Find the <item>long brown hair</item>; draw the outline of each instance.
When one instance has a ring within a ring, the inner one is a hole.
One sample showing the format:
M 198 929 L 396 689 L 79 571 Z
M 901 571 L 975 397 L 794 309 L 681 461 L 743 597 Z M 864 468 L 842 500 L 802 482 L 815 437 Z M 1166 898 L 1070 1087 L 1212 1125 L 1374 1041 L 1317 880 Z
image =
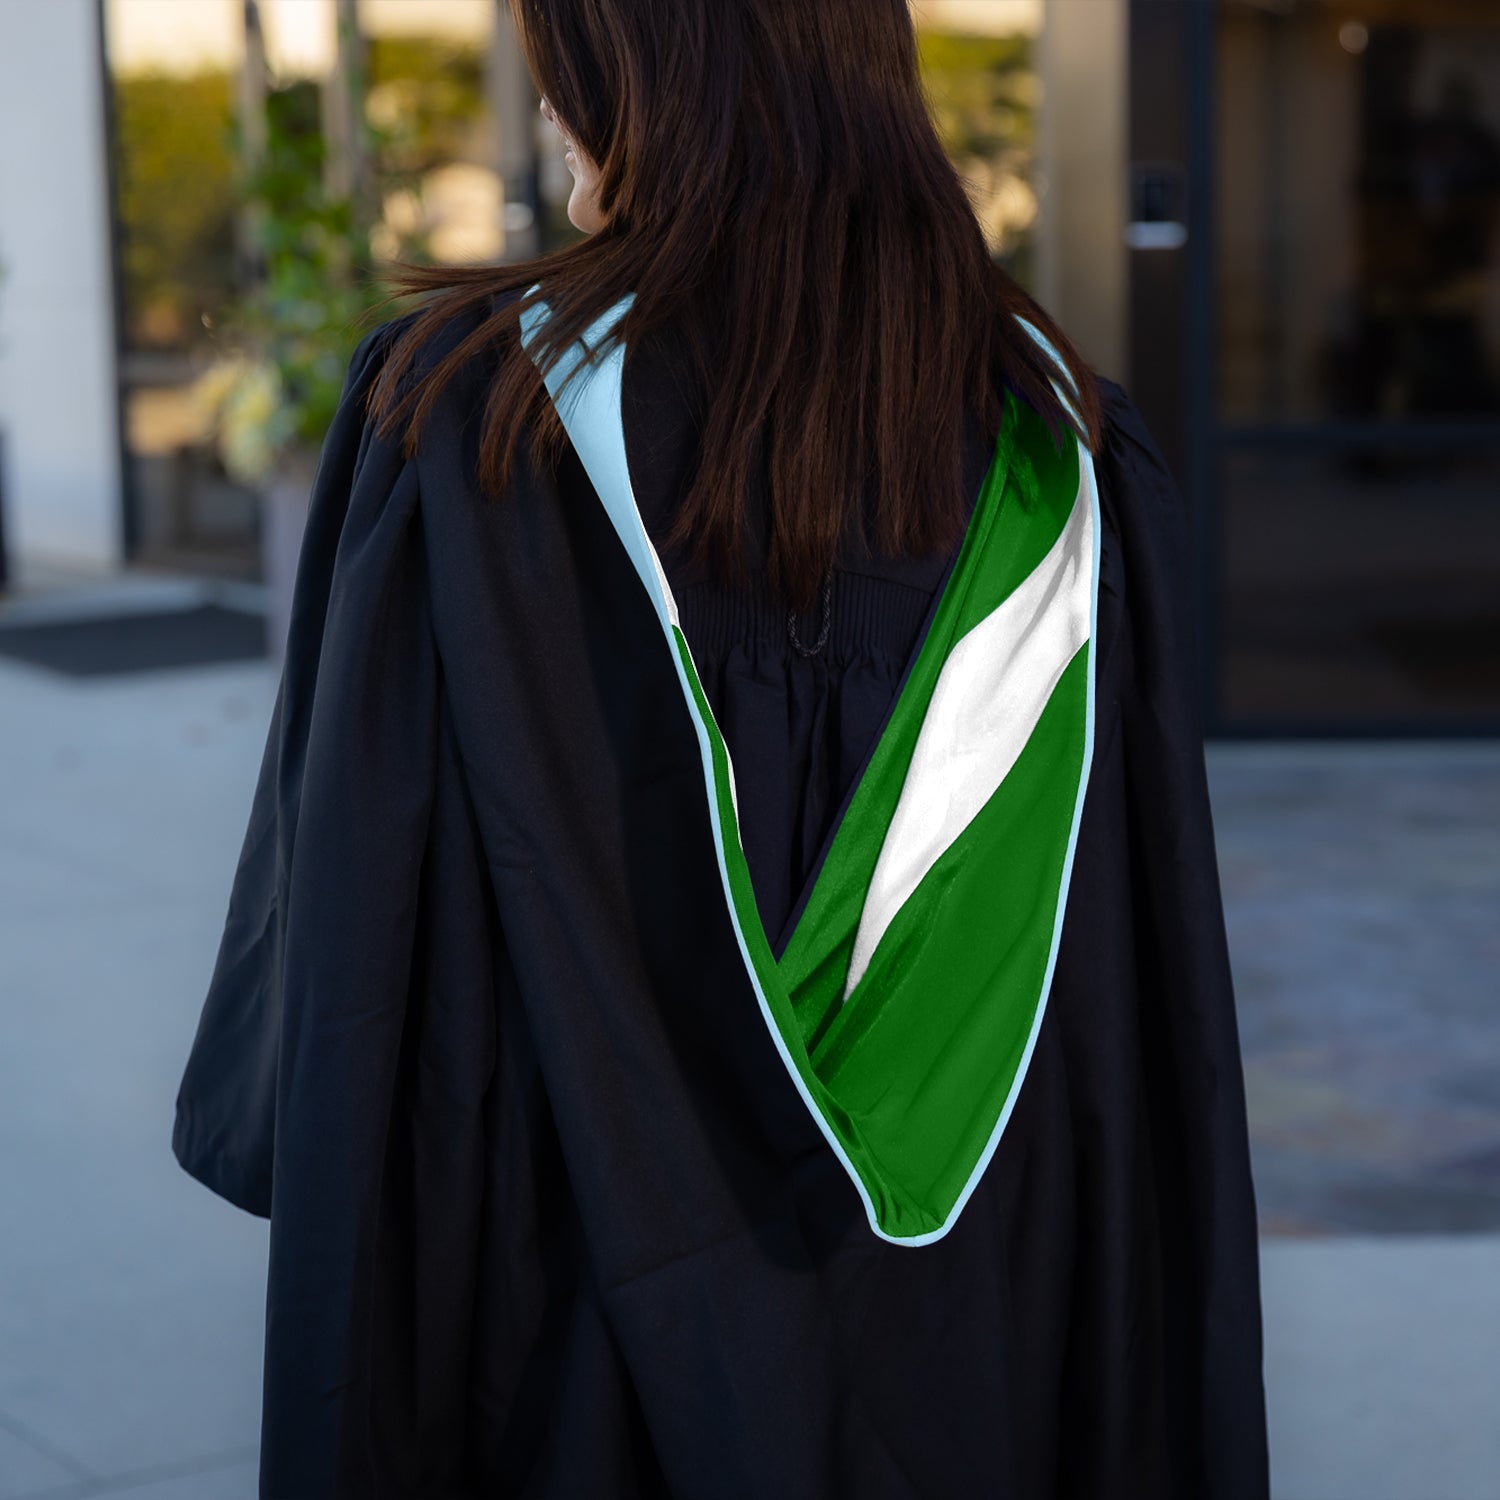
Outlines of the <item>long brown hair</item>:
M 869 485 L 877 546 L 894 556 L 952 549 L 966 528 L 962 449 L 964 401 L 972 400 L 991 435 L 999 431 L 1006 382 L 1044 418 L 1057 444 L 1070 428 L 1097 452 L 1102 418 L 1092 370 L 1049 315 L 991 256 L 960 179 L 940 146 L 920 83 L 915 32 L 907 0 L 509 0 L 531 78 L 568 132 L 600 167 L 598 203 L 606 225 L 583 241 L 523 262 L 467 267 L 396 264 L 384 273 L 393 295 L 433 294 L 395 340 L 371 397 L 371 411 L 387 437 L 405 420 L 404 451 L 410 456 L 441 388 L 476 353 L 499 352 L 480 432 L 480 487 L 495 497 L 505 491 L 516 441 L 528 428 L 549 463 L 566 448 L 565 431 L 517 331 L 523 291 L 536 281 L 552 312 L 533 351 L 545 367 L 628 292 L 635 297 L 615 333 L 629 346 L 661 324 L 678 328 L 707 398 L 694 477 L 667 537 L 741 579 L 749 481 L 762 461 L 770 492 L 767 583 L 794 607 L 807 610 Z M 478 317 L 477 326 L 417 381 L 404 380 L 420 348 L 451 319 Z M 1015 316 L 1027 317 L 1056 347 L 1075 385 L 1081 428 L 1063 411 L 1050 382 L 1058 373 Z

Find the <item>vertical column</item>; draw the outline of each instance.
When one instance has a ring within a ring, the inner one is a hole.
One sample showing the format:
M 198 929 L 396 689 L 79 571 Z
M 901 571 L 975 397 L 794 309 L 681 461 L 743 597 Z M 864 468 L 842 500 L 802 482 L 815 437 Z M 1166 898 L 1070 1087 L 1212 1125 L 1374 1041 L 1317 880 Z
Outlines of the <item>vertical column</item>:
M 28 129 L 0 132 L 0 263 L 0 428 L 4 429 L 6 528 L 13 583 L 25 586 L 34 574 L 52 569 L 85 574 L 111 571 L 124 560 L 121 458 L 100 11 L 94 0 L 51 0 L 46 4 L 0 4 L 0 91 L 12 120 L 26 120 Z
M 536 98 L 530 76 L 523 60 L 507 0 L 497 0 L 488 80 L 497 137 L 497 171 L 503 183 L 504 217 L 503 258 L 508 261 L 525 259 L 541 253 L 541 227 L 536 185 Z
M 266 47 L 258 0 L 243 0 L 244 51 L 239 84 L 238 117 L 241 145 L 240 158 L 247 169 L 254 169 L 263 161 L 267 143 L 266 101 L 268 92 Z M 238 272 L 241 291 L 254 286 L 261 278 L 260 230 L 264 212 L 258 202 L 246 201 L 242 205 L 236 221 L 239 262 Z
M 371 223 L 373 207 L 370 201 L 371 175 L 364 135 L 364 101 L 368 85 L 368 55 L 359 20 L 357 0 L 335 0 L 336 43 L 333 64 L 322 88 L 323 128 L 326 145 L 326 185 L 331 196 L 351 198 L 357 223 Z
M 1042 86 L 1038 149 L 1040 202 L 1038 230 L 1038 299 L 1055 315 L 1086 356 L 1104 374 L 1124 380 L 1128 356 L 1128 260 L 1124 240 L 1127 206 L 1128 5 L 1122 0 L 1047 0 L 1043 13 L 1038 60 Z

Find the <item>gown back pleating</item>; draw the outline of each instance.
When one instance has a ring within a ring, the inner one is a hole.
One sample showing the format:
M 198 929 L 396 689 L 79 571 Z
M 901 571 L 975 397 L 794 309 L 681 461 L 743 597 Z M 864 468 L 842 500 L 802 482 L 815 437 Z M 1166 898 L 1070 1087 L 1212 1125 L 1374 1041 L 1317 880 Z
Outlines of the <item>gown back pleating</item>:
M 417 457 L 372 433 L 363 405 L 400 318 L 360 343 L 317 471 L 281 679 L 218 955 L 176 1103 L 172 1150 L 189 1174 L 269 1224 L 261 1500 L 676 1497 L 680 1500 L 946 1500 L 957 1496 L 1265 1500 L 1267 1477 L 1256 1228 L 1236 1021 L 1197 709 L 1186 513 L 1164 461 L 1123 388 L 1103 380 L 1107 438 L 1093 458 L 1100 518 L 1092 756 L 1046 1007 L 1005 1130 L 951 1228 L 919 1245 L 882 1238 L 769 1034 L 725 901 L 697 736 L 659 621 L 575 451 L 549 476 L 524 445 L 507 494 L 484 501 L 474 481 L 486 359 L 448 386 Z M 629 351 L 620 405 L 635 496 L 676 600 L 703 692 L 733 763 L 744 852 L 764 933 L 780 953 L 920 645 L 954 558 L 871 559 L 846 542 L 822 604 L 794 621 L 764 587 L 722 588 L 662 541 L 692 472 L 703 405 L 670 334 Z M 969 420 L 965 494 L 977 495 L 996 439 Z M 458 327 L 421 357 L 429 367 L 467 330 Z

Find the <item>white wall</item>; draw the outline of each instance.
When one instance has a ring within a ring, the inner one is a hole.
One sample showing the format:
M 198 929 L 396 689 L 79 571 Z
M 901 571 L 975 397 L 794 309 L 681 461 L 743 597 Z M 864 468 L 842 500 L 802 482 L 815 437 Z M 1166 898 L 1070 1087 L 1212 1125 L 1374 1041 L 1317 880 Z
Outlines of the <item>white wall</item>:
M 102 92 L 96 0 L 0 0 L 0 263 L 0 427 L 4 432 L 6 534 L 13 582 L 24 586 L 34 568 L 53 564 L 89 572 L 107 572 L 122 561 L 122 512 Z
M 1124 381 L 1128 354 L 1128 255 L 1123 232 L 1127 220 L 1128 92 L 1128 6 L 1096 0 L 1046 0 L 1038 54 L 1043 93 L 1039 124 L 1038 161 L 1039 195 L 1037 295 L 1090 362 L 1107 376 Z

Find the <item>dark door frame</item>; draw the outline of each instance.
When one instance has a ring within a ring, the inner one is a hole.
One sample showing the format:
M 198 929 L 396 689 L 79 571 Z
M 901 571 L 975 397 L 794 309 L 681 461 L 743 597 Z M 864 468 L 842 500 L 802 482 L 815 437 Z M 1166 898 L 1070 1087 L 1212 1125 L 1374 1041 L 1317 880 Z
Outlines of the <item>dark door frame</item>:
M 1128 249 L 1127 306 L 1128 388 L 1184 495 L 1190 518 L 1198 693 L 1206 733 L 1223 733 L 1219 704 L 1219 589 L 1212 447 L 1213 391 L 1201 373 L 1214 369 L 1212 145 L 1213 0 L 1130 0 L 1127 47 L 1129 199 L 1131 216 L 1178 220 L 1187 231 L 1180 245 L 1160 238 Z

